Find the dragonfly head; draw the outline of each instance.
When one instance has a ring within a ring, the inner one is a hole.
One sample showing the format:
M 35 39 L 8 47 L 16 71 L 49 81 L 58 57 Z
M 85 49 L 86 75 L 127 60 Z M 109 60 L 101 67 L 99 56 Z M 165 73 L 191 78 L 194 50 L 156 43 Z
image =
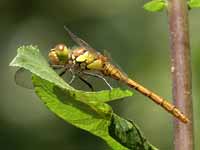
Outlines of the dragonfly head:
M 67 63 L 69 56 L 69 54 L 71 50 L 67 48 L 67 46 L 63 44 L 59 44 L 57 45 L 52 49 L 50 51 L 48 57 L 50 61 L 51 64 L 58 65 L 62 65 Z

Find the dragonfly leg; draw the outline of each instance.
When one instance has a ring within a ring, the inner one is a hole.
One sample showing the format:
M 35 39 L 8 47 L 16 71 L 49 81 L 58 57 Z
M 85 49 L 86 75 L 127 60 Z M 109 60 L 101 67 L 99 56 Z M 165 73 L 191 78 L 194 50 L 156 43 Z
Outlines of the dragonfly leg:
M 94 91 L 94 89 L 92 85 L 86 80 L 80 76 L 78 76 L 80 80 L 84 82 L 86 85 L 87 83 L 87 86 L 92 90 L 90 91 Z
M 54 69 L 60 69 L 65 67 L 62 65 L 56 65 L 50 64 L 50 67 Z M 63 71 L 59 73 L 59 76 L 63 76 L 67 70 L 68 69 L 64 69 Z
M 64 70 L 62 70 L 59 74 L 59 76 L 63 76 L 66 72 L 67 71 L 69 70 L 71 73 L 72 71 L 68 66 L 58 65 L 54 65 L 55 68 L 55 66 L 58 67 L 53 69 L 57 69 L 64 68 Z M 73 74 L 72 73 L 72 75 L 73 75 Z
M 70 69 L 69 70 L 72 75 L 72 77 L 68 84 L 70 84 L 68 85 L 72 84 L 76 76 L 75 76 L 74 72 Z
M 88 72 L 83 72 L 83 74 L 91 76 L 102 79 L 111 90 L 114 89 L 112 87 L 104 77 L 98 74 L 96 74 Z
M 75 78 L 75 73 L 71 70 L 73 69 L 68 69 L 67 66 L 64 70 L 59 73 L 59 76 L 63 76 L 66 72 L 67 71 L 69 70 L 72 75 L 72 77 L 68 84 L 72 84 Z
M 66 72 L 67 70 L 66 69 L 64 70 L 58 74 L 60 75 L 58 76 L 63 76 Z

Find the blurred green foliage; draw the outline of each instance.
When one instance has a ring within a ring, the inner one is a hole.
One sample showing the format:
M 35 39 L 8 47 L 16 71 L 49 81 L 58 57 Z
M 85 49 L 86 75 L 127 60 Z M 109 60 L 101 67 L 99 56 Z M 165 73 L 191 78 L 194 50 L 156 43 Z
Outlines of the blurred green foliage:
M 59 43 L 65 43 L 68 45 L 73 46 L 62 26 L 67 25 L 70 29 L 100 51 L 106 49 L 110 53 L 112 57 L 128 75 L 167 99 L 171 99 L 171 85 L 169 49 L 167 16 L 165 12 L 157 13 L 146 12 L 142 7 L 147 0 L 143 1 L 139 0 L 109 0 L 111 1 L 103 0 L 99 1 L 89 0 L 60 0 L 54 1 L 42 0 L 1 0 L 0 5 L 1 29 L 0 27 L 1 61 L 1 94 L 0 117 L 1 122 L 0 127 L 0 145 L 2 149 L 29 150 L 35 149 L 40 150 L 46 149 L 51 150 L 58 149 L 63 150 L 67 149 L 72 150 L 88 150 L 92 149 L 99 150 L 108 149 L 103 141 L 89 134 L 66 123 L 47 110 L 45 106 L 37 98 L 32 91 L 16 86 L 13 79 L 15 69 L 8 67 L 9 63 L 16 54 L 16 50 L 19 46 L 27 44 L 37 45 L 44 50 L 42 55 L 46 56 L 50 48 Z M 173 148 L 173 135 L 172 116 L 140 94 L 134 96 L 121 101 L 112 102 L 115 111 L 124 117 L 135 121 L 150 141 L 159 148 L 163 150 L 168 150 Z M 197 127 L 200 125 L 200 101 L 199 103 L 200 77 L 199 65 L 200 63 L 200 41 L 199 34 L 200 30 L 199 9 L 190 11 L 190 28 L 192 56 L 194 113 L 196 142 L 196 149 L 200 148 L 200 132 Z M 106 87 L 99 83 L 98 89 L 105 89 Z M 85 88 L 77 82 L 73 86 Z

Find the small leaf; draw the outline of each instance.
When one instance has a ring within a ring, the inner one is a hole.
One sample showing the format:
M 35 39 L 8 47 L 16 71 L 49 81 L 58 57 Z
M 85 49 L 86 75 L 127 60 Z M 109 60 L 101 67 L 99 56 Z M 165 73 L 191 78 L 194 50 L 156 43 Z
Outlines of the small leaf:
M 191 0 L 189 1 L 188 2 L 189 8 L 200 8 L 200 0 Z
M 145 10 L 152 12 L 162 11 L 166 6 L 166 2 L 163 0 L 153 0 L 147 3 L 143 6 Z
M 137 149 L 146 150 L 157 150 L 157 148 L 156 148 L 149 143 L 145 137 L 144 137 L 139 129 L 139 127 L 132 122 L 122 118 L 114 114 L 113 115 L 111 121 L 111 123 L 109 127 L 109 132 L 111 136 L 123 145 L 133 150 Z

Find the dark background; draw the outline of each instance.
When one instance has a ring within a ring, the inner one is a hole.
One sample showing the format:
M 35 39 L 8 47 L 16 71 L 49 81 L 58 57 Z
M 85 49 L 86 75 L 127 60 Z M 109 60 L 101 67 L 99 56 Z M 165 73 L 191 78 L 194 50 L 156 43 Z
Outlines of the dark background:
M 1 78 L 0 87 L 1 96 L 0 105 L 0 146 L 2 150 L 52 150 L 56 149 L 63 150 L 98 150 L 109 149 L 105 143 L 100 139 L 82 130 L 75 128 L 57 117 L 45 107 L 33 91 L 22 88 L 15 85 L 13 78 L 16 69 L 8 66 L 9 62 L 13 59 L 19 46 L 29 44 L 38 45 L 44 56 L 47 56 L 48 51 L 58 43 L 64 43 L 72 45 L 62 25 L 67 25 L 68 27 L 98 50 L 107 49 L 112 57 L 130 77 L 136 80 L 169 100 L 171 99 L 171 84 L 168 30 L 168 25 L 166 12 L 154 13 L 147 12 L 142 9 L 143 4 L 148 1 L 140 0 L 103 0 L 99 1 L 91 0 L 59 0 L 55 1 L 47 0 L 0 0 L 0 44 L 1 48 L 0 61 L 1 69 L 0 80 Z M 136 92 L 134 96 L 121 101 L 112 103 L 115 111 L 122 116 L 135 121 L 139 126 L 151 143 L 155 145 L 162 150 L 168 150 L 173 149 L 173 135 L 172 116 L 140 94 Z M 200 125 L 199 108 L 200 71 L 199 67 L 200 61 L 200 10 L 192 10 L 190 13 L 190 28 L 192 55 L 193 83 L 194 117 L 195 123 L 196 149 L 200 147 L 199 137 L 200 137 L 198 126 Z

